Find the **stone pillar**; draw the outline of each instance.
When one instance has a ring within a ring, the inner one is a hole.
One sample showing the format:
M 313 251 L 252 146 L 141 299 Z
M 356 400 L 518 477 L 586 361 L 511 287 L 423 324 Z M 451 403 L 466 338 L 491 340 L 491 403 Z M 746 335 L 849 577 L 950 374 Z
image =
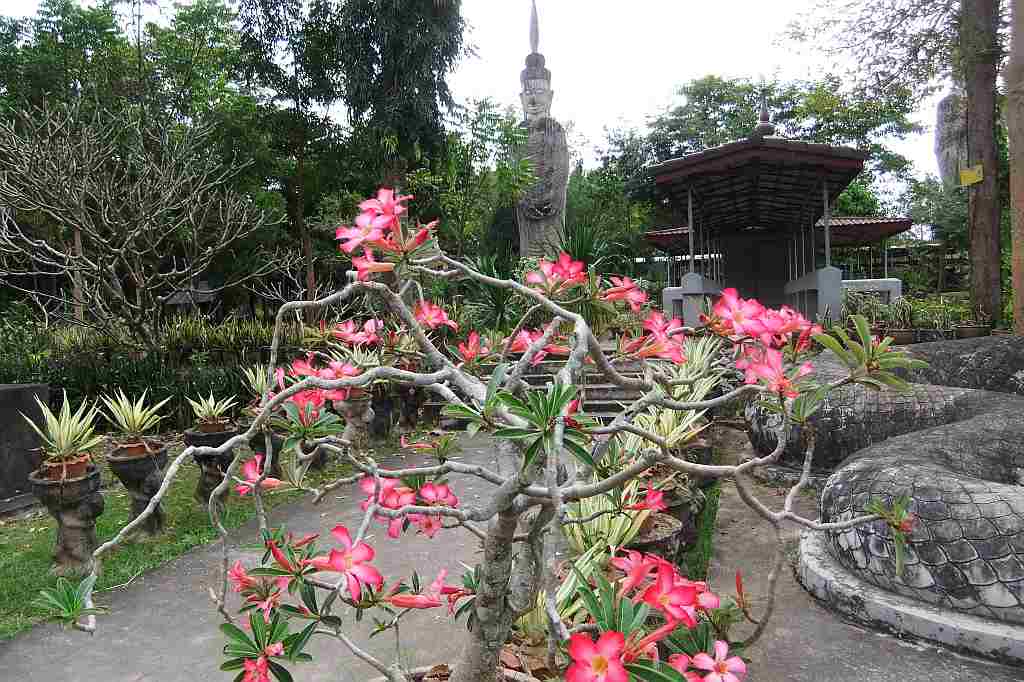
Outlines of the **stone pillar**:
M 36 471 L 28 477 L 33 492 L 57 522 L 57 532 L 51 572 L 59 576 L 81 575 L 89 572 L 92 567 L 92 553 L 97 545 L 95 522 L 104 510 L 104 500 L 99 491 L 101 482 L 99 469 L 91 464 L 88 473 L 80 478 L 61 481 L 53 481 L 36 477 Z

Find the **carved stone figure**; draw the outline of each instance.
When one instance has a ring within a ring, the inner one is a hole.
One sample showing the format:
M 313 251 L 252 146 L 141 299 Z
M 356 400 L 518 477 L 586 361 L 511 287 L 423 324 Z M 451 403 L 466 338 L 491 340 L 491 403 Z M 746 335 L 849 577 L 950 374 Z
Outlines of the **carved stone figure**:
M 564 226 L 569 166 L 569 157 L 565 129 L 549 115 L 554 92 L 551 88 L 551 73 L 545 66 L 545 58 L 538 53 L 539 31 L 536 3 L 534 1 L 531 19 L 531 53 L 526 59 L 526 67 L 521 74 L 522 91 L 521 100 L 525 116 L 524 126 L 528 130 L 524 153 L 531 160 L 536 182 L 523 193 L 515 209 L 520 239 L 520 256 L 543 256 L 551 245 L 560 242 Z
M 962 87 L 958 84 L 954 84 L 952 91 L 938 103 L 935 135 L 935 151 L 941 179 L 945 186 L 959 186 L 959 172 L 968 162 L 968 145 L 966 111 L 966 101 Z

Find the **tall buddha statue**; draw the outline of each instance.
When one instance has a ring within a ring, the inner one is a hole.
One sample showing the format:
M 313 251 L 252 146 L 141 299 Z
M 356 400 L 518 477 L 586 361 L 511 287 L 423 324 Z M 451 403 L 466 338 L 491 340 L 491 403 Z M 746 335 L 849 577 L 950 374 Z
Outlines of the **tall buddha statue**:
M 565 129 L 549 115 L 554 92 L 551 88 L 551 73 L 545 66 L 545 57 L 538 52 L 539 38 L 539 24 L 535 0 L 532 7 L 530 34 L 531 52 L 526 59 L 526 67 L 521 74 L 522 91 L 521 100 L 525 116 L 524 126 L 528 132 L 523 152 L 531 162 L 536 182 L 521 195 L 516 207 L 516 215 L 520 241 L 520 256 L 543 256 L 551 246 L 559 243 L 564 227 L 569 165 L 569 156 Z

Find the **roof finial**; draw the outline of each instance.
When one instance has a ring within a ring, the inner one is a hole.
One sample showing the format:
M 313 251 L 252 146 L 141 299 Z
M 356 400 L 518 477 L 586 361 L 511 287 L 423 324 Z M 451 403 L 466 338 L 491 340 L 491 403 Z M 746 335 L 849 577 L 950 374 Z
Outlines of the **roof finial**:
M 766 92 L 762 89 L 760 104 L 760 109 L 759 122 L 753 130 L 752 137 L 757 138 L 762 138 L 774 135 L 775 131 L 775 126 L 771 123 L 768 108 Z
M 539 45 L 539 24 L 536 0 L 533 0 L 532 5 L 530 32 L 531 53 L 537 53 Z

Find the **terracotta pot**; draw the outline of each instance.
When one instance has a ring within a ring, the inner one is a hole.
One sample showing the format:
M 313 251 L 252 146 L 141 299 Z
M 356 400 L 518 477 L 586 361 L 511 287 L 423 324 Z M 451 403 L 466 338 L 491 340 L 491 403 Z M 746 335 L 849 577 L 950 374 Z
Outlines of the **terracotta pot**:
M 148 506 L 152 497 L 157 493 L 163 481 L 164 469 L 167 463 L 167 447 L 153 440 L 141 445 L 144 451 L 141 455 L 126 453 L 127 448 L 119 448 L 107 456 L 107 462 L 111 470 L 128 491 L 132 501 L 131 521 L 137 518 Z M 139 527 L 135 529 L 134 536 L 155 537 L 162 532 L 165 522 L 163 510 L 159 504 Z M 149 451 L 144 450 L 148 445 Z
M 55 481 L 77 479 L 85 476 L 88 468 L 91 464 L 91 456 L 87 453 L 83 453 L 72 459 L 59 462 L 55 462 L 43 461 L 39 470 L 44 478 Z
M 636 550 L 641 552 L 654 554 L 674 563 L 679 552 L 681 538 L 683 527 L 681 522 L 669 514 L 663 513 L 655 513 L 650 516 L 633 541 L 626 545 L 626 549 Z
M 227 431 L 230 426 L 230 422 L 199 422 L 196 426 L 196 430 L 202 433 L 221 433 Z
M 991 326 L 987 325 L 963 325 L 954 328 L 955 337 L 959 339 L 980 338 L 991 334 Z
M 55 481 L 47 478 L 42 468 L 29 474 L 28 480 L 31 491 L 47 509 L 57 522 L 57 532 L 51 572 L 60 576 L 88 573 L 92 567 L 92 553 L 97 545 L 95 526 L 96 518 L 104 511 L 104 501 L 99 491 L 101 480 L 99 469 L 90 463 L 85 474 L 77 478 Z
M 915 343 L 916 339 L 916 334 L 914 329 L 887 329 L 885 335 L 893 338 L 893 345 L 907 345 Z

